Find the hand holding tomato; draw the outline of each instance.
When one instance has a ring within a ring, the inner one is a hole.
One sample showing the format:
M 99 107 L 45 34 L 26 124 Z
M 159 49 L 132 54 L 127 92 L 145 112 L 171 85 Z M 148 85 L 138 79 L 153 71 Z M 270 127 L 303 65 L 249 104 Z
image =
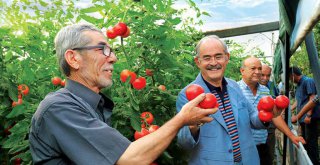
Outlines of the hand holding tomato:
M 216 113 L 218 109 L 217 108 L 205 109 L 204 109 L 197 107 L 200 102 L 205 99 L 205 94 L 200 94 L 200 95 L 193 99 L 183 106 L 181 110 L 177 115 L 179 117 L 180 117 L 184 124 L 185 125 L 196 125 L 202 123 L 207 123 L 212 121 L 213 119 L 214 118 L 208 116 L 215 113 Z

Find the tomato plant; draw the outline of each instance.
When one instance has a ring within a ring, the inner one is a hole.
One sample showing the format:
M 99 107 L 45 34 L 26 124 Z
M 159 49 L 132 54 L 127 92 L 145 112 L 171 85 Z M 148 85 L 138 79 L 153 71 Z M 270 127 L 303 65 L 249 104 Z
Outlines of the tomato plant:
M 140 90 L 144 88 L 145 88 L 146 84 L 146 79 L 144 77 L 140 77 L 138 78 L 132 82 L 133 88 L 138 89 L 136 90 Z
M 57 77 L 53 77 L 52 80 L 52 84 L 56 86 L 60 85 L 62 80 L 60 79 L 62 78 Z
M 128 82 L 132 83 L 136 78 L 136 74 L 135 73 L 130 71 L 130 70 L 125 69 L 121 71 L 120 75 L 120 79 L 122 82 L 126 82 L 128 77 L 130 77 L 130 81 Z
M 149 133 L 151 133 L 155 131 L 160 128 L 158 125 L 150 125 L 148 131 L 149 129 Z
M 149 131 L 147 129 L 143 128 L 142 127 L 141 131 L 135 131 L 134 135 L 134 139 L 137 140 L 140 138 L 145 136 L 149 134 Z
M 162 91 L 165 91 L 166 89 L 167 88 L 163 85 L 159 85 L 158 88 L 159 89 Z
M 275 101 L 274 101 L 276 106 L 280 109 L 284 109 L 288 107 L 290 103 L 290 100 L 284 95 L 280 95 L 276 97 Z
M 140 117 L 141 119 L 149 124 L 153 124 L 152 123 L 154 120 L 154 118 L 151 112 L 145 112 L 141 113 Z

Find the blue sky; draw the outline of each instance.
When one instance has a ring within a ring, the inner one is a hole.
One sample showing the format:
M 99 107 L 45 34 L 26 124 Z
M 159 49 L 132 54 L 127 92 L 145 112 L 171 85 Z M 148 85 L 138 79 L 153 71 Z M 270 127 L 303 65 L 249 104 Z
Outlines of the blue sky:
M 260 23 L 271 22 L 279 20 L 278 0 L 194 0 L 194 1 L 200 9 L 200 10 L 208 12 L 212 17 L 205 16 L 201 17 L 205 24 L 200 28 L 205 31 L 208 30 L 212 30 L 228 28 Z M 183 1 L 178 1 L 175 6 L 179 8 L 187 7 L 187 4 Z M 186 15 L 192 16 L 195 13 L 188 11 Z
M 203 16 L 199 19 L 203 19 L 204 25 L 200 27 L 196 27 L 203 31 L 214 30 L 219 30 L 250 25 L 270 22 L 279 21 L 279 15 L 278 0 L 194 0 L 194 1 L 200 9 L 200 10 L 208 12 L 212 17 Z M 266 56 L 269 56 L 268 60 L 272 63 L 272 58 L 273 50 L 271 44 L 277 42 L 278 35 L 278 31 L 271 32 L 259 33 L 253 34 L 226 38 L 231 39 L 237 42 L 246 44 L 246 54 L 243 55 L 249 55 L 251 50 L 255 48 L 259 48 L 264 51 Z M 179 1 L 174 5 L 178 8 L 184 8 L 188 5 L 183 1 Z M 194 16 L 195 12 L 189 11 L 185 13 L 185 16 Z

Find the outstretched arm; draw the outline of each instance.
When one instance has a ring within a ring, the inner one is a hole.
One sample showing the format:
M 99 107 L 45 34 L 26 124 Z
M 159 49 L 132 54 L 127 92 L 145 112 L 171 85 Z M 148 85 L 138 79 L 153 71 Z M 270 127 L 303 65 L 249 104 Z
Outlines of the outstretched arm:
M 138 165 L 137 164 L 147 165 L 152 163 L 168 146 L 176 135 L 180 128 L 185 125 L 194 125 L 200 123 L 205 123 L 210 122 L 214 119 L 207 116 L 214 113 L 218 110 L 216 109 L 203 109 L 196 107 L 204 98 L 206 95 L 202 94 L 185 105 L 184 105 L 180 112 L 156 131 L 133 142 L 129 146 L 117 162 L 116 164 L 123 164 L 127 165 L 132 164 Z

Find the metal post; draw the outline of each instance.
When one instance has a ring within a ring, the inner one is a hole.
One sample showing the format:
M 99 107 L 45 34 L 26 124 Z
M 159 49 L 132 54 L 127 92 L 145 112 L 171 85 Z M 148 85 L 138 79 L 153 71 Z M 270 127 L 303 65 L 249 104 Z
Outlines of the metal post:
M 310 64 L 311 70 L 313 74 L 313 76 L 317 91 L 317 94 L 320 94 L 320 68 L 318 54 L 315 43 L 314 38 L 313 32 L 311 31 L 306 37 L 305 42 Z

